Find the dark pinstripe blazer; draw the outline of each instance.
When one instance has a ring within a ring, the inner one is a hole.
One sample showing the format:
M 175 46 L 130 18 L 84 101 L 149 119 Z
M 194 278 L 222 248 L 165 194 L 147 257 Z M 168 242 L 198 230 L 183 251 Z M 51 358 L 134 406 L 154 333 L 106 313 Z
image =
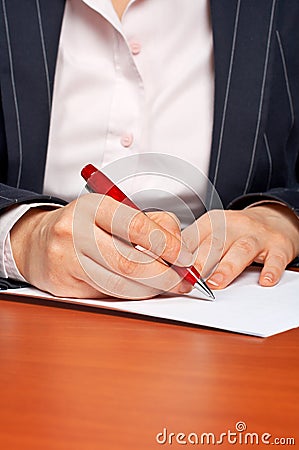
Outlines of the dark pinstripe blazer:
M 215 76 L 215 107 L 212 146 L 209 176 L 216 188 L 225 206 L 243 207 L 261 197 L 281 199 L 299 212 L 299 0 L 211 0 L 211 11 L 214 42 Z M 45 165 L 53 86 L 58 45 L 65 0 L 0 0 L 0 85 L 1 91 L 0 114 L 0 197 L 0 210 L 15 203 L 36 200 L 41 197 Z
M 215 60 L 215 105 L 213 137 L 209 177 L 216 187 L 225 206 L 239 198 L 238 205 L 242 206 L 256 195 L 274 196 L 290 204 L 299 212 L 299 25 L 299 2 L 295 0 L 211 0 L 211 5 Z M 56 58 L 65 0 L 0 0 L 0 84 L 1 92 L 0 115 L 0 179 L 1 185 L 0 209 L 17 202 L 35 200 L 42 191 Z

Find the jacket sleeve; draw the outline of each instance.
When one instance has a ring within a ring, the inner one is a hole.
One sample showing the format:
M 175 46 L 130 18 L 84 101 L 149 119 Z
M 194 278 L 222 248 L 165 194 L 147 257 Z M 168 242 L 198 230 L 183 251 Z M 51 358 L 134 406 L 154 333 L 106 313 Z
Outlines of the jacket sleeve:
M 10 207 L 17 204 L 38 202 L 47 203 L 57 203 L 63 205 L 67 204 L 64 200 L 50 196 L 35 193 L 30 191 L 19 189 L 0 183 L 0 213 Z
M 272 200 L 277 201 L 283 203 L 291 209 L 297 215 L 299 220 L 299 188 L 277 188 L 270 190 L 266 192 L 256 193 L 252 193 L 239 197 L 234 200 L 228 205 L 228 209 L 243 209 L 249 206 L 254 203 L 263 201 L 267 202 Z

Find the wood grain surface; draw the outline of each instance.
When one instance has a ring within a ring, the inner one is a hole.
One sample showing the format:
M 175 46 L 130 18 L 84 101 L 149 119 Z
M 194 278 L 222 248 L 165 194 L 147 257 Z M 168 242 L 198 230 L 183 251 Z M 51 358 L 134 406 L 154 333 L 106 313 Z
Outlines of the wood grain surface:
M 211 445 L 180 444 L 176 440 L 179 432 L 192 440 L 190 433 L 214 433 L 216 437 L 230 430 L 237 433 L 237 438 L 242 439 L 246 433 L 271 434 L 270 443 L 275 438 L 294 438 L 296 444 L 284 447 L 299 448 L 299 328 L 265 339 L 245 336 L 226 332 L 133 317 L 128 314 L 93 310 L 88 308 L 33 301 L 26 302 L 1 294 L 0 299 L 0 449 L 9 450 L 143 450 L 163 448 L 206 448 L 210 446 L 227 448 L 261 448 L 267 444 L 251 445 L 222 443 Z M 158 444 L 155 436 L 162 431 L 167 432 L 167 442 Z M 236 432 L 236 423 L 242 421 L 248 426 L 245 432 Z

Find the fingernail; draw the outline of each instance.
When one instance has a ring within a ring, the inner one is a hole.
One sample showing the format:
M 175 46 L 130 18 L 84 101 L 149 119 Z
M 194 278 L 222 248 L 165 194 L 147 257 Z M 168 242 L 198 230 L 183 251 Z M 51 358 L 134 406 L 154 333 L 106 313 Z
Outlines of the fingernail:
M 181 247 L 180 253 L 177 259 L 177 263 L 178 263 L 183 266 L 187 267 L 192 265 L 194 261 L 194 257 L 192 253 L 183 247 Z
M 208 283 L 216 287 L 218 287 L 222 284 L 224 280 L 224 276 L 220 273 L 216 273 L 215 275 L 214 273 L 212 277 L 208 279 Z
M 273 274 L 269 273 L 266 273 L 263 278 L 264 282 L 271 284 L 272 284 L 274 280 L 273 278 Z
M 189 293 L 193 288 L 192 284 L 189 283 L 184 281 L 185 282 L 182 282 L 178 288 L 178 292 L 181 294 Z

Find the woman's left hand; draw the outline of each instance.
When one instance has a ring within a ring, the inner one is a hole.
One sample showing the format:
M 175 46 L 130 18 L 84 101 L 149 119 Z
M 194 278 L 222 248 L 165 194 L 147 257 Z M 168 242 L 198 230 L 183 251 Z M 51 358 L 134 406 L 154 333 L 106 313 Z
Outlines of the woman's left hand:
M 286 267 L 299 253 L 299 218 L 286 206 L 276 203 L 264 203 L 264 204 L 237 211 L 233 210 L 222 211 L 214 210 L 205 214 L 182 232 L 183 240 L 189 249 L 196 254 L 195 266 L 203 277 L 207 277 L 207 284 L 213 289 L 222 289 L 228 285 L 248 266 L 253 262 L 262 263 L 263 267 L 260 275 L 259 282 L 262 286 L 273 286 L 279 281 Z

